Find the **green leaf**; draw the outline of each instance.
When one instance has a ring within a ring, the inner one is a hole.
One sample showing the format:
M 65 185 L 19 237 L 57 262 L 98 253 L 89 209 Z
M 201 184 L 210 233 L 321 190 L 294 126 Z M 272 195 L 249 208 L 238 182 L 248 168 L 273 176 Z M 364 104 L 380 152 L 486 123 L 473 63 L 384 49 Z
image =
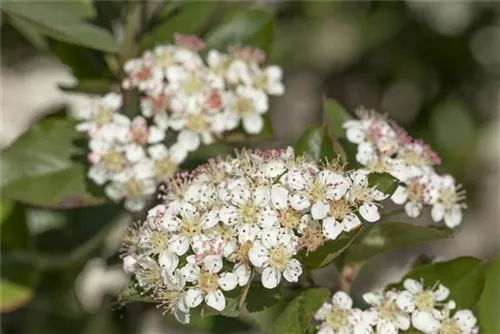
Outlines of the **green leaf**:
M 47 42 L 43 36 L 39 33 L 36 26 L 27 21 L 19 19 L 12 15 L 9 19 L 12 26 L 20 32 L 31 44 L 37 48 L 44 50 L 48 48 Z
M 5 212 L 3 206 L 6 200 L 2 198 L 2 221 L 0 238 L 3 249 L 16 250 L 21 250 L 31 248 L 33 245 L 32 237 L 27 226 L 26 215 L 26 210 L 21 204 L 12 202 L 6 205 Z
M 255 312 L 259 312 L 263 311 L 276 304 L 280 299 L 282 294 L 279 288 L 272 289 L 268 289 L 264 288 L 260 282 L 252 282 L 245 302 L 246 310 L 251 313 Z
M 340 255 L 343 252 L 355 241 L 357 237 L 363 233 L 363 231 L 370 225 L 366 225 L 355 231 L 345 232 L 341 233 L 335 240 L 329 240 L 313 252 L 309 252 L 306 256 L 305 250 L 302 250 L 300 253 L 303 259 L 302 263 L 303 262 L 306 267 L 314 269 L 323 267 L 327 265 Z
M 237 44 L 246 45 L 259 48 L 268 54 L 272 43 L 275 28 L 273 14 L 269 12 L 261 10 L 236 10 L 225 15 L 222 19 L 220 24 L 213 28 L 206 34 L 205 39 L 209 48 L 213 48 L 223 50 L 232 45 Z
M 193 34 L 199 31 L 207 21 L 214 7 L 214 3 L 207 1 L 189 1 L 180 4 L 176 3 L 176 8 L 179 12 L 158 25 L 145 37 L 141 44 L 141 49 L 148 49 L 153 47 L 158 44 L 164 44 L 172 42 L 174 33 L 189 34 Z M 171 6 L 166 9 L 171 10 Z
M 80 2 L 66 2 L 62 3 L 58 1 L 44 2 L 31 2 L 5 1 L 2 4 L 2 10 L 21 24 L 27 23 L 31 27 L 36 28 L 39 33 L 46 35 L 55 39 L 103 51 L 112 52 L 118 52 L 119 48 L 109 32 L 106 30 L 85 22 L 83 19 L 94 15 L 93 8 L 86 5 L 82 6 Z
M 14 311 L 20 308 L 29 302 L 34 297 L 34 289 L 37 283 L 39 277 L 38 270 L 34 267 L 32 263 L 22 262 L 18 259 L 14 261 L 8 258 L 8 257 L 3 250 L 1 260 L 0 300 L 0 309 L 1 313 Z
M 408 223 L 392 221 L 380 222 L 375 224 L 365 233 L 358 237 L 354 243 L 349 248 L 347 252 L 348 256 L 348 261 L 353 262 L 358 262 L 366 260 L 373 256 L 386 251 L 394 249 L 407 247 L 447 238 L 451 238 L 456 232 L 450 229 L 443 229 L 414 225 Z
M 333 148 L 332 141 L 324 127 L 318 126 L 312 126 L 304 133 L 295 146 L 296 153 L 297 155 L 306 154 L 310 156 L 316 160 L 322 160 L 326 158 L 329 160 L 334 159 L 336 155 Z
M 75 77 L 81 79 L 105 80 L 105 78 L 111 78 L 112 74 L 107 68 L 104 61 L 98 52 L 92 51 L 80 46 L 79 46 L 57 41 L 52 41 L 51 45 L 53 53 L 55 54 L 62 63 L 69 67 Z
M 3 166 L 1 185 L 2 196 L 35 205 L 57 208 L 67 208 L 102 204 L 106 201 L 104 197 L 90 193 L 91 182 L 86 179 L 86 168 L 83 162 L 77 162 L 83 159 L 84 151 L 74 146 L 74 141 L 83 140 L 84 136 L 75 129 L 76 122 L 66 119 L 48 118 L 33 126 L 12 145 L 4 150 L 1 155 Z
M 470 309 L 474 307 L 480 298 L 483 289 L 484 281 L 484 265 L 480 260 L 470 257 L 461 257 L 448 261 L 435 263 L 418 267 L 405 276 L 401 282 L 393 287 L 401 287 L 405 278 L 412 278 L 419 281 L 422 278 L 426 287 L 430 287 L 438 281 L 445 286 L 450 289 L 450 299 L 454 300 L 459 308 L 464 309 Z
M 500 310 L 500 258 L 497 257 L 494 261 L 489 264 L 486 273 L 486 279 L 484 289 L 477 308 L 480 330 L 481 333 L 500 333 L 500 317 L 498 317 L 498 310 Z
M 60 84 L 59 87 L 62 91 L 76 93 L 81 93 L 95 95 L 93 94 L 100 95 L 104 95 L 113 90 L 114 86 L 113 82 L 109 80 L 101 79 L 84 79 L 86 80 L 81 80 L 76 84 L 70 85 L 64 84 Z
M 338 138 L 345 138 L 345 130 L 342 126 L 345 121 L 351 119 L 351 117 L 341 105 L 334 100 L 330 99 L 325 99 L 324 104 L 324 109 L 323 116 L 327 126 L 330 132 L 330 134 Z
M 391 175 L 387 173 L 371 173 L 368 177 L 370 187 L 376 186 L 377 189 L 385 194 L 390 195 L 394 193 L 398 186 L 398 180 Z
M 289 303 L 273 325 L 267 332 L 269 334 L 280 334 L 284 333 L 291 334 L 300 334 L 305 332 L 310 323 L 313 316 L 330 295 L 330 291 L 325 288 L 312 288 L 303 291 Z

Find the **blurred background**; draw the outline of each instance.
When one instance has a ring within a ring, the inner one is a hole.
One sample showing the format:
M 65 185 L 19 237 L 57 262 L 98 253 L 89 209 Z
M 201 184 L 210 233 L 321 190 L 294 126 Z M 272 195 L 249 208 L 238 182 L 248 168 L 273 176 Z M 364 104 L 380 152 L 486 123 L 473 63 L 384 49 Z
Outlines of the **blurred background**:
M 222 8 L 247 6 L 268 9 L 276 14 L 275 39 L 268 61 L 284 67 L 286 95 L 274 100 L 271 113 L 276 139 L 272 146 L 292 145 L 309 125 L 320 122 L 323 95 L 335 99 L 351 112 L 360 106 L 370 107 L 386 113 L 408 130 L 412 136 L 422 138 L 433 146 L 442 158 L 441 172 L 451 172 L 468 191 L 468 209 L 459 235 L 453 239 L 378 256 L 365 265 L 353 286 L 353 293 L 358 294 L 399 278 L 418 255 L 425 254 L 442 260 L 466 254 L 487 259 L 499 254 L 500 234 L 499 188 L 500 130 L 499 108 L 500 100 L 500 3 L 472 1 L 460 2 L 382 1 L 262 1 L 251 2 L 216 3 Z M 1 333 L 146 333 L 211 332 L 215 333 L 260 332 L 273 317 L 273 310 L 239 320 L 214 317 L 202 320 L 195 318 L 191 327 L 179 329 L 173 320 L 151 306 L 140 304 L 116 305 L 116 294 L 127 281 L 116 255 L 123 234 L 130 219 L 101 208 L 60 212 L 17 206 L 11 210 L 19 210 L 31 233 L 37 236 L 35 245 L 54 260 L 40 278 L 35 291 L 25 291 L 26 305 L 12 312 L 2 313 Z M 62 92 L 57 85 L 76 82 L 70 71 L 47 49 L 36 48 L 6 20 L 1 20 L 1 145 L 5 148 L 36 120 L 50 113 L 82 107 L 88 100 L 87 96 Z M 96 2 L 101 22 L 123 3 L 117 2 Z M 99 232 L 103 243 L 98 252 L 85 252 L 85 241 Z M 317 277 L 327 286 L 334 287 L 334 268 L 327 268 Z M 57 262 L 59 254 L 76 249 L 83 255 L 70 263 L 63 257 Z M 111 229 L 99 229 L 109 219 L 119 220 Z M 13 237 L 2 233 L 2 248 Z M 152 12 L 160 2 L 154 1 L 150 6 Z M 2 204 L 2 215 L 8 209 Z M 428 215 L 419 220 L 425 224 Z

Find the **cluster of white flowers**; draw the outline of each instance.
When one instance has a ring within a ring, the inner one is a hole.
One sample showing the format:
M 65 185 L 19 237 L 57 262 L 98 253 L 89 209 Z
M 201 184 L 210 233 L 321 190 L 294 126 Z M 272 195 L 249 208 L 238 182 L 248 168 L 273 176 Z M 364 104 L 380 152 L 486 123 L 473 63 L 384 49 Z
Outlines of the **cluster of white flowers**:
M 154 194 L 159 183 L 167 181 L 172 177 L 189 152 L 196 150 L 202 144 L 211 144 L 225 132 L 236 129 L 241 121 L 246 132 L 250 134 L 260 133 L 264 123 L 262 116 L 269 110 L 269 95 L 280 95 L 284 93 L 281 70 L 278 66 L 260 67 L 265 55 L 259 50 L 232 46 L 229 55 L 210 49 L 205 62 L 200 53 L 205 43 L 196 37 L 176 34 L 176 44 L 158 46 L 152 51 L 148 51 L 140 58 L 127 61 L 124 66 L 126 77 L 122 84 L 125 90 L 138 89 L 140 94 L 140 114 L 131 119 L 121 113 L 123 99 L 121 94 L 111 93 L 95 101 L 88 108 L 77 111 L 76 117 L 82 121 L 76 129 L 88 132 L 90 153 L 88 159 L 91 164 L 88 175 L 97 185 L 105 185 L 105 193 L 116 202 L 125 199 L 125 207 L 131 211 L 139 211 L 144 208 L 147 198 Z
M 357 112 L 359 119 L 345 121 L 343 126 L 346 130 L 346 136 L 349 141 L 358 145 L 357 149 L 356 160 L 371 172 L 383 172 L 391 174 L 401 182 L 391 198 L 394 203 L 404 206 L 406 214 L 410 217 L 414 218 L 419 216 L 425 206 L 432 206 L 431 215 L 435 223 L 443 220 L 448 227 L 453 228 L 460 224 L 462 220 L 462 211 L 465 207 L 465 192 L 451 175 L 439 175 L 433 167 L 440 164 L 440 158 L 431 148 L 421 140 L 412 138 L 394 122 L 373 111 L 362 109 Z
M 406 279 L 403 284 L 405 290 L 399 291 L 394 289 L 389 291 L 378 293 L 367 293 L 363 295 L 364 300 L 372 306 L 366 310 L 354 308 L 352 299 L 345 292 L 339 291 L 332 296 L 332 303 L 326 303 L 315 313 L 315 319 L 321 322 L 318 326 L 318 334 L 366 334 L 375 333 L 394 334 L 400 331 L 407 331 L 411 327 L 424 333 L 437 334 L 478 334 L 477 319 L 470 310 L 456 310 L 456 303 L 452 300 L 447 300 L 449 296 L 449 289 L 438 283 L 432 287 L 426 289 L 422 283 L 412 279 Z
M 363 221 L 374 222 L 380 219 L 377 203 L 387 196 L 370 186 L 366 172 L 354 171 L 345 172 L 336 161 L 319 164 L 305 156 L 296 157 L 292 147 L 286 150 L 242 151 L 234 158 L 213 160 L 190 173 L 179 174 L 165 190 L 164 202 L 151 209 L 145 222 L 134 226 L 124 240 L 124 269 L 133 276 L 141 289 L 163 304 L 166 310 L 174 313 L 180 322 L 189 321 L 189 309 L 197 306 L 204 301 L 209 306 L 221 312 L 226 304 L 224 292 L 248 285 L 253 280 L 259 280 L 264 287 L 270 289 L 277 287 L 281 281 L 296 282 L 302 273 L 302 265 L 296 256 L 299 250 L 314 251 L 326 241 L 335 239 L 343 232 L 358 228 Z

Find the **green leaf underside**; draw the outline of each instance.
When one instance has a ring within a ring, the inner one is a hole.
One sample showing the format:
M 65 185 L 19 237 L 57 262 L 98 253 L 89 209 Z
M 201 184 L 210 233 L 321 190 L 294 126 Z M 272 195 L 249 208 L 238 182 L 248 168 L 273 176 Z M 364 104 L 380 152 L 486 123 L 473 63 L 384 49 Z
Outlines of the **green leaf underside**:
M 94 16 L 93 7 L 74 5 L 80 2 L 59 2 L 54 1 L 48 2 L 32 2 L 4 1 L 2 4 L 2 10 L 22 24 L 26 22 L 28 27 L 35 28 L 40 33 L 61 41 L 84 46 L 95 49 L 108 52 L 118 52 L 119 48 L 109 32 L 106 30 L 83 21 L 83 19 Z
M 448 261 L 435 263 L 418 267 L 406 275 L 400 283 L 390 286 L 391 287 L 401 288 L 403 280 L 407 278 L 412 278 L 418 281 L 422 279 L 426 288 L 431 287 L 437 282 L 439 282 L 450 289 L 450 298 L 456 302 L 458 308 L 465 309 L 471 309 L 476 305 L 482 293 L 484 282 L 484 264 L 479 260 L 472 257 L 461 257 Z
M 306 267 L 315 269 L 316 268 L 321 268 L 327 265 L 340 255 L 343 252 L 355 241 L 357 237 L 363 233 L 363 227 L 354 231 L 346 232 L 341 233 L 335 240 L 328 240 L 314 252 L 310 252 L 306 255 L 305 251 L 303 249 L 300 253 L 303 259 L 303 262 Z
M 67 208 L 102 204 L 106 200 L 102 197 L 92 195 L 88 190 L 89 182 L 86 177 L 86 168 L 82 161 L 78 163 L 78 159 L 82 160 L 83 151 L 75 146 L 73 142 L 84 139 L 83 135 L 75 130 L 76 122 L 66 119 L 48 118 L 35 125 L 24 134 L 12 145 L 2 152 L 3 169 L 2 174 L 2 196 L 35 205 L 58 208 Z
M 345 121 L 346 121 L 352 118 L 346 111 L 339 103 L 334 100 L 326 99 L 324 102 L 324 111 L 323 116 L 331 135 L 332 135 L 338 138 L 342 138 L 345 137 L 345 130 L 342 126 Z
M 206 34 L 205 39 L 209 48 L 224 50 L 231 45 L 237 44 L 255 47 L 259 48 L 268 54 L 273 39 L 274 31 L 274 21 L 273 14 L 262 10 L 238 10 L 229 13 L 223 17 L 220 23 Z
M 129 285 L 122 289 L 118 297 L 117 303 L 122 305 L 131 302 L 159 303 L 158 301 L 150 297 L 148 293 L 144 293 L 135 283 L 130 283 Z
M 265 310 L 273 306 L 280 300 L 282 293 L 280 290 L 280 288 L 270 289 L 263 287 L 261 282 L 252 282 L 245 301 L 244 305 L 247 311 L 251 313 L 256 312 L 260 312 Z
M 390 195 L 394 193 L 398 186 L 398 180 L 391 175 L 387 173 L 371 173 L 368 177 L 369 185 L 372 187 L 376 186 L 376 190 L 377 189 L 385 194 Z
M 356 262 L 360 262 L 366 260 L 375 255 L 389 250 L 407 247 L 442 239 L 454 237 L 455 231 L 451 229 L 442 229 L 430 227 L 414 225 L 404 222 L 388 221 L 374 224 L 369 230 L 358 238 L 349 248 L 347 252 L 349 261 Z
M 500 333 L 500 318 L 497 313 L 500 309 L 500 258 L 497 258 L 489 264 L 486 273 L 486 279 L 483 292 L 477 308 L 480 330 L 481 333 Z
M 164 44 L 173 42 L 173 33 L 190 34 L 195 34 L 203 27 L 214 8 L 214 3 L 207 1 L 190 1 L 182 3 L 176 3 L 176 8 L 179 12 L 158 25 L 146 36 L 141 44 L 141 49 L 144 50 L 153 47 L 158 44 Z
M 329 290 L 325 288 L 312 288 L 303 291 L 288 304 L 284 310 L 279 316 L 274 324 L 267 331 L 268 334 L 281 334 L 285 333 L 290 334 L 297 334 L 304 333 L 311 321 L 314 314 L 328 298 L 330 294 Z
M 316 160 L 333 159 L 336 155 L 333 148 L 332 141 L 324 127 L 318 126 L 313 126 L 306 130 L 299 140 L 295 147 L 296 153 L 297 155 L 306 154 Z

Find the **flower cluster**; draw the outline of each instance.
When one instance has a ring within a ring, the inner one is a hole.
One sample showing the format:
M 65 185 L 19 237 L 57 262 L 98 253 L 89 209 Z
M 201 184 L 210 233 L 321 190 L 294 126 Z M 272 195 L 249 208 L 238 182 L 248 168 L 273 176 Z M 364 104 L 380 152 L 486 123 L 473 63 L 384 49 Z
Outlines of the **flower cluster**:
M 345 121 L 343 126 L 346 130 L 347 139 L 351 142 L 357 144 L 356 160 L 371 172 L 383 172 L 391 174 L 401 182 L 391 198 L 394 203 L 404 206 L 406 214 L 410 217 L 414 218 L 419 216 L 425 206 L 432 206 L 431 215 L 435 223 L 443 220 L 448 227 L 453 228 L 460 224 L 462 220 L 462 211 L 465 207 L 465 192 L 451 175 L 439 175 L 433 167 L 440 164 L 440 158 L 431 148 L 421 140 L 412 138 L 394 122 L 373 111 L 362 109 L 358 111 L 359 119 Z
M 224 292 L 248 285 L 253 279 L 259 280 L 264 287 L 270 289 L 277 287 L 281 281 L 296 282 L 302 273 L 302 265 L 297 256 L 299 250 L 314 251 L 327 240 L 335 239 L 343 232 L 358 228 L 363 221 L 374 222 L 380 219 L 377 203 L 387 196 L 370 186 L 366 172 L 354 171 L 345 172 L 337 162 L 317 163 L 305 156 L 296 156 L 292 148 L 286 150 L 252 151 L 240 151 L 235 158 L 213 160 L 190 173 L 181 173 L 165 188 L 164 201 L 149 211 L 146 221 L 131 228 L 124 241 L 123 253 L 125 270 L 132 275 L 141 289 L 160 302 L 182 322 L 189 321 L 189 309 L 204 303 L 220 312 L 226 305 Z
M 176 44 L 158 46 L 152 51 L 148 51 L 140 58 L 127 61 L 124 66 L 126 77 L 122 84 L 124 90 L 138 89 L 140 96 L 140 114 L 131 119 L 121 113 L 123 101 L 122 94 L 110 93 L 95 101 L 87 108 L 78 111 L 76 116 L 81 122 L 76 129 L 88 132 L 90 153 L 88 159 L 91 164 L 88 175 L 97 185 L 105 185 L 106 195 L 117 202 L 125 198 L 125 206 L 130 212 L 143 210 L 147 198 L 154 194 L 159 183 L 167 181 L 173 176 L 189 152 L 196 150 L 202 144 L 211 144 L 225 132 L 235 129 L 242 123 L 245 131 L 251 135 L 261 132 L 264 122 L 262 117 L 269 109 L 269 95 L 280 95 L 284 93 L 281 69 L 276 66 L 262 67 L 263 53 L 255 49 L 233 46 L 228 54 L 209 49 L 206 61 L 199 53 L 205 43 L 196 37 L 176 34 Z
M 223 133 L 237 128 L 241 121 L 244 131 L 250 134 L 260 133 L 264 124 L 262 115 L 269 111 L 269 95 L 282 95 L 284 91 L 281 68 L 277 66 L 262 67 L 261 63 L 265 60 L 265 55 L 259 50 L 246 47 L 232 46 L 227 54 L 214 50 L 209 50 L 205 60 L 199 52 L 205 48 L 205 43 L 197 37 L 175 34 L 176 45 L 159 45 L 152 51 L 147 51 L 139 58 L 128 61 L 124 66 L 127 77 L 122 84 L 125 89 L 136 88 L 141 92 L 141 112 L 144 117 L 152 118 L 154 124 L 164 130 L 172 130 L 179 133 L 177 142 L 188 151 L 194 151 L 201 143 L 210 144 Z
M 352 308 L 353 304 L 352 300 L 345 292 L 339 291 L 332 296 L 332 303 L 326 303 L 315 313 L 315 319 L 320 321 L 318 328 L 318 334 L 329 334 L 352 333 L 358 334 L 379 333 L 397 333 L 401 331 L 406 331 L 412 327 L 424 333 L 439 334 L 478 334 L 478 328 L 476 327 L 477 319 L 470 310 L 456 310 L 456 303 L 452 300 L 447 300 L 449 296 L 449 290 L 441 284 L 437 283 L 432 288 L 424 288 L 424 285 L 413 279 L 406 279 L 403 283 L 404 289 L 399 291 L 395 289 L 379 293 L 365 293 L 362 298 L 372 307 L 363 311 L 357 308 Z

